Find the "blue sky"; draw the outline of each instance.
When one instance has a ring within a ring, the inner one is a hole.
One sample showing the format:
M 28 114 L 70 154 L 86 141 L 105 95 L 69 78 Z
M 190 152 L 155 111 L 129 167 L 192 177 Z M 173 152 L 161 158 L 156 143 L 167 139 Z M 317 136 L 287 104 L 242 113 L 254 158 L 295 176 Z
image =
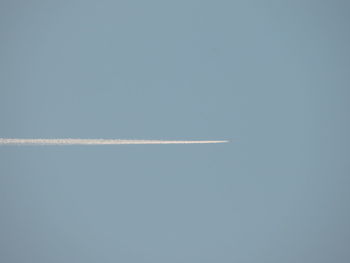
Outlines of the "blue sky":
M 205 262 L 312 262 L 349 262 L 350 227 L 349 200 L 349 82 L 349 4 L 345 1 L 44 1 L 0 1 L 0 138 L 87 138 L 207 140 L 229 139 L 231 143 L 216 145 L 145 145 L 89 147 L 83 146 L 61 147 L 24 147 L 2 146 L 0 150 L 0 206 L 2 213 L 0 224 L 0 261 L 7 262 Z

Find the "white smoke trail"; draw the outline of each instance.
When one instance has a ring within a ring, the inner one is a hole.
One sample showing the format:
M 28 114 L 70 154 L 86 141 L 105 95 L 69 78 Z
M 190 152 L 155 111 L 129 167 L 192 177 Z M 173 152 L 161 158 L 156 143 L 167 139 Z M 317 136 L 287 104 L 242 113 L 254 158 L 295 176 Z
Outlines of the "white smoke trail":
M 70 138 L 60 139 L 26 139 L 4 138 L 0 138 L 0 145 L 111 145 L 134 144 L 202 144 L 221 143 L 225 143 L 229 141 L 223 140 L 187 140 L 132 140 L 110 139 L 74 139 Z

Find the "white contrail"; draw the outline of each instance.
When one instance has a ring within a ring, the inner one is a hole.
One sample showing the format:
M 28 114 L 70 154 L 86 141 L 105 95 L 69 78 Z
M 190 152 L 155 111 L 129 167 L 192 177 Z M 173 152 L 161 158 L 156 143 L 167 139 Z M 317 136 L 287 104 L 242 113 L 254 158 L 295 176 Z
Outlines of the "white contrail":
M 0 145 L 111 145 L 134 144 L 200 144 L 221 143 L 225 143 L 229 141 L 223 140 L 132 140 L 110 139 L 74 139 L 70 138 L 60 139 L 26 139 L 4 138 L 0 138 Z

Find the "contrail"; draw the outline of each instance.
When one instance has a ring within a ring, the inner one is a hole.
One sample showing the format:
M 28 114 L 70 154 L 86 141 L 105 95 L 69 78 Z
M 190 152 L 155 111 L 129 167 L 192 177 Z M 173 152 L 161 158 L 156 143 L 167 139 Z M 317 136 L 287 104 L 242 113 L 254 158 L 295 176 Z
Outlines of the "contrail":
M 0 145 L 113 145 L 136 144 L 195 144 L 202 144 L 223 143 L 227 143 L 227 140 L 133 140 L 111 139 L 74 139 L 70 138 L 60 139 L 26 139 L 4 138 L 0 138 Z

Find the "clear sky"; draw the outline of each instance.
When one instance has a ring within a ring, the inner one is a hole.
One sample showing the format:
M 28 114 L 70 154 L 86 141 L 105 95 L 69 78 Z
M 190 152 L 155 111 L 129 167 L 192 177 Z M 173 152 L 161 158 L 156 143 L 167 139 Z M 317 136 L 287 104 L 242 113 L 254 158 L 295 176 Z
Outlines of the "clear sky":
M 259 1 L 180 1 L 150 1 L 1 0 L 0 8 L 0 138 L 88 138 L 206 140 L 231 140 L 229 144 L 199 145 L 45 146 L 0 146 L 0 262 L 26 263 L 83 262 L 150 262 L 154 263 L 175 262 L 203 263 L 208 262 L 315 262 L 350 262 L 350 190 L 349 90 L 350 78 L 350 5 L 348 1 Z

